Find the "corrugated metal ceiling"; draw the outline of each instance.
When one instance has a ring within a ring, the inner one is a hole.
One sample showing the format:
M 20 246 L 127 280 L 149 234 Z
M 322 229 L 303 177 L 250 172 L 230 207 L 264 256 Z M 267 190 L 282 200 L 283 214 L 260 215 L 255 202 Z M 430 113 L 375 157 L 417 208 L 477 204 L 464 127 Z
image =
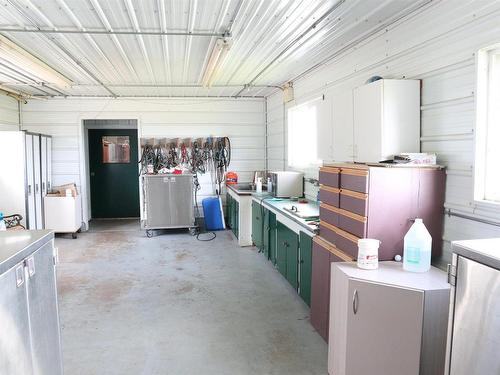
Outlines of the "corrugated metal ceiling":
M 415 9 L 425 1 L 398 0 L 125 0 L 0 0 L 0 29 L 2 34 L 49 65 L 73 82 L 71 87 L 63 89 L 49 85 L 39 79 L 22 77 L 11 69 L 0 65 L 0 82 L 3 87 L 38 96 L 267 96 L 285 83 L 326 60 L 331 56 L 379 30 Z M 224 33 L 230 34 L 231 48 L 215 73 L 212 88 L 202 87 L 203 75 L 216 42 Z

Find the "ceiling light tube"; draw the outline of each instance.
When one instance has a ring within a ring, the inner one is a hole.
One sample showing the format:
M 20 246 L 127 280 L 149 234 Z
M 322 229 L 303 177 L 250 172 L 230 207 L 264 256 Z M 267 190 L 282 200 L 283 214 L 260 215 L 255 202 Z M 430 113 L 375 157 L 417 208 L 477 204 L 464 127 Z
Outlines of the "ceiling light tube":
M 18 46 L 7 38 L 0 35 L 0 59 L 1 59 L 13 66 L 20 72 L 24 72 L 37 80 L 48 84 L 52 84 L 62 88 L 69 88 L 71 85 L 71 81 L 63 75 L 55 70 L 45 63 L 25 50 Z
M 220 38 L 216 40 L 216 44 L 213 49 L 206 68 L 202 79 L 202 83 L 203 87 L 211 87 L 217 71 L 220 66 L 224 60 L 230 48 L 230 44 L 228 38 Z

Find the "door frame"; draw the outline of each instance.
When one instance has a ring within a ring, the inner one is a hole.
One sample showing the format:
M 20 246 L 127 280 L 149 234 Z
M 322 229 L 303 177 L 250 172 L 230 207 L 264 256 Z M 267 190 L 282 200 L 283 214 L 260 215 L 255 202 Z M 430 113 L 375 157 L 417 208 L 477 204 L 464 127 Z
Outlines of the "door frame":
M 85 226 L 85 230 L 88 230 L 89 225 L 89 221 L 92 217 L 91 208 L 90 175 L 89 158 L 88 129 L 123 129 L 125 130 L 136 129 L 138 138 L 137 147 L 138 158 L 140 159 L 140 140 L 142 132 L 141 122 L 139 117 L 127 116 L 122 116 L 118 115 L 100 116 L 97 118 L 90 118 L 83 116 L 79 118 L 80 130 L 80 153 L 79 151 L 80 160 L 84 161 L 83 163 L 79 162 L 81 185 L 81 189 L 80 193 L 82 197 L 82 219 Z M 93 123 L 91 122 L 100 121 L 107 121 L 109 120 L 126 120 L 131 122 L 128 124 L 112 124 L 104 126 Z M 138 163 L 137 168 L 138 175 L 139 177 L 140 168 Z M 142 190 L 140 184 L 139 186 L 140 196 Z M 140 202 L 142 202 L 142 197 L 140 197 Z

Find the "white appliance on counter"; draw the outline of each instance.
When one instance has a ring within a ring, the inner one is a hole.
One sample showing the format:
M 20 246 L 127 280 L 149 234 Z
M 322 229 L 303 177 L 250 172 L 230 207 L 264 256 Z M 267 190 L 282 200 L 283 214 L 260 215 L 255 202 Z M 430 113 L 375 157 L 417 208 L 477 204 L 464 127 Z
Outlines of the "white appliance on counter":
M 301 197 L 303 196 L 304 188 L 304 175 L 302 172 L 288 171 L 273 171 L 269 173 L 271 179 L 272 187 L 272 195 L 280 198 Z

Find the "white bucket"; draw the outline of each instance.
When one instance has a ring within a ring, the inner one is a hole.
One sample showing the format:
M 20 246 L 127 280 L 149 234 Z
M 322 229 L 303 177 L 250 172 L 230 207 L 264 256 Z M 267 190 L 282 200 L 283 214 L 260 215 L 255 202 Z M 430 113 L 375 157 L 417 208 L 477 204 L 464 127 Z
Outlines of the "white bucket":
M 370 270 L 378 269 L 378 252 L 380 241 L 376 239 L 358 239 L 358 253 L 357 262 L 358 268 Z

